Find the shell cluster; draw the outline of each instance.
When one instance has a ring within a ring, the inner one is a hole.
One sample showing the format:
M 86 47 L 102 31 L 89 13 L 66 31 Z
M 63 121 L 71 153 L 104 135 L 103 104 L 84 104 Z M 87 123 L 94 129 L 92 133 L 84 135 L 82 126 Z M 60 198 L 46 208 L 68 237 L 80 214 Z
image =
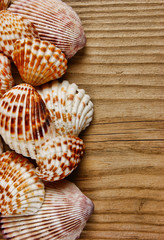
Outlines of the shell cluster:
M 64 180 L 78 165 L 84 153 L 85 147 L 83 141 L 77 136 L 91 123 L 93 115 L 93 104 L 87 94 L 75 84 L 71 84 L 66 80 L 60 83 L 56 80 L 64 75 L 67 69 L 67 58 L 71 58 L 78 50 L 84 47 L 86 40 L 83 28 L 79 18 L 72 8 L 60 0 L 25 0 L 11 1 L 13 3 L 8 10 L 3 10 L 8 7 L 10 1 L 3 0 L 0 3 L 0 57 L 0 134 L 5 142 L 9 147 L 9 151 L 4 152 L 3 145 L 0 136 L 0 203 L 1 227 L 5 238 L 21 240 L 26 239 L 38 239 L 74 240 L 78 238 L 93 210 L 93 203 L 73 184 Z M 15 64 L 22 80 L 26 82 L 16 86 L 12 74 L 10 60 Z
M 0 50 L 7 56 L 11 58 L 14 47 L 14 45 L 15 41 L 21 38 L 33 38 L 33 37 L 37 38 L 38 36 L 38 34 L 32 23 L 27 19 L 17 14 L 11 13 L 10 11 L 4 10 L 5 11 L 0 11 L 0 20 L 1 18 L 0 26 Z
M 66 54 L 67 58 L 71 58 L 76 52 L 85 46 L 86 40 L 85 34 L 83 29 L 82 24 L 78 16 L 74 10 L 64 2 L 60 0 L 17 0 L 10 6 L 9 10 L 14 13 L 17 13 L 29 19 L 33 23 L 37 30 L 41 39 L 52 42 L 54 44 L 58 47 Z
M 74 240 L 78 238 L 84 227 L 89 217 L 93 211 L 93 205 L 92 201 L 85 196 L 74 184 L 69 182 L 65 180 L 63 180 L 52 185 L 48 184 L 46 188 L 45 200 L 39 212 L 32 216 L 4 217 L 1 219 L 1 223 L 2 233 L 5 239 L 18 240 L 26 240 L 24 239 L 37 240 L 41 239 L 43 240 L 47 240 L 51 239 L 56 240 Z

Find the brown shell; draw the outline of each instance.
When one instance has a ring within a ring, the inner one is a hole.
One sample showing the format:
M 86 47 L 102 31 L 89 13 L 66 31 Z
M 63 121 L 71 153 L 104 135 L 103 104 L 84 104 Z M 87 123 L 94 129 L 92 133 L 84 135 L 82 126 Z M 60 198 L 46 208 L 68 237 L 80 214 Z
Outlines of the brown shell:
M 28 156 L 35 159 L 36 157 L 36 145 L 39 145 L 43 143 L 47 137 L 50 137 L 51 133 L 51 121 L 49 112 L 44 103 L 41 97 L 35 89 L 31 86 L 27 84 L 21 84 L 14 87 L 6 93 L 3 96 L 0 100 L 0 133 L 4 140 L 10 147 L 10 148 L 23 155 Z
M 49 139 L 44 143 L 37 149 L 37 156 L 36 161 L 38 166 L 36 170 L 37 175 L 42 179 L 48 181 L 55 181 L 60 180 L 66 177 L 77 167 L 81 157 L 83 156 L 84 152 L 84 147 L 83 140 L 77 137 L 71 136 L 58 136 L 58 137 L 51 139 Z
M 8 6 L 10 2 L 10 0 L 0 0 L 0 10 L 3 10 L 7 9 Z
M 0 97 L 2 97 L 5 92 L 6 92 L 14 86 L 15 82 L 12 76 L 11 71 L 11 67 L 10 60 L 5 56 L 1 53 L 0 54 Z
M 67 67 L 67 61 L 64 54 L 62 53 L 60 49 L 55 46 L 55 45 L 48 42 L 37 39 L 21 39 L 16 41 L 14 45 L 14 50 L 12 56 L 14 62 L 17 67 L 20 74 L 22 78 L 22 80 L 34 86 L 37 86 L 52 80 L 60 78 L 66 71 Z
M 0 155 L 0 212 L 4 215 L 12 215 L 19 214 L 28 215 L 33 214 L 38 211 L 42 204 L 43 203 L 45 191 L 44 190 L 44 184 L 39 179 L 36 175 L 34 166 L 29 162 L 29 160 L 18 154 L 13 151 L 12 152 L 8 151 Z
M 0 154 L 2 154 L 4 150 L 4 148 L 1 137 L 0 138 Z
M 1 222 L 2 233 L 5 239 L 16 240 L 74 240 L 79 238 L 82 231 L 86 223 L 93 211 L 94 206 L 91 200 L 84 195 L 74 184 L 64 180 L 56 182 L 52 185 L 47 184 L 46 191 L 45 200 L 40 210 L 35 215 L 31 216 L 6 217 L 2 217 Z
M 78 15 L 76 13 L 69 5 L 60 0 L 19 0 L 14 2 L 15 3 L 10 6 L 9 10 L 14 13 L 18 13 L 27 18 L 34 24 L 38 32 L 41 39 L 44 40 L 49 41 L 54 44 L 58 47 L 65 53 L 67 58 L 71 58 L 77 51 L 84 47 L 86 43 L 86 39 L 83 27 Z
M 14 43 L 17 39 L 24 38 L 33 38 L 33 37 L 37 38 L 39 37 L 37 32 L 35 28 L 31 22 L 25 18 L 18 14 L 11 13 L 11 12 L 7 10 L 2 10 L 4 11 L 0 11 L 0 20 L 1 18 L 0 25 L 0 51 L 1 51 L 6 55 L 11 58 L 12 52 L 14 48 Z

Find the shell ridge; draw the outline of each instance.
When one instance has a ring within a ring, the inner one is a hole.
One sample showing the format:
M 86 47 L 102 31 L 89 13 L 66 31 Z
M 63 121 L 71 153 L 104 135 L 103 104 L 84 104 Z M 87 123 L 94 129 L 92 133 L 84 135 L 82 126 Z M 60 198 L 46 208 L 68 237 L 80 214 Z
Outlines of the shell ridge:
M 35 174 L 35 169 L 31 163 L 25 158 L 18 154 L 14 152 L 9 151 L 4 153 L 0 156 L 1 159 L 0 163 L 0 171 L 3 171 L 0 177 L 1 196 L 0 197 L 0 213 L 10 215 L 13 214 L 32 214 L 37 211 L 41 206 L 44 199 L 44 185 Z M 34 192 L 34 189 L 37 189 L 41 191 Z M 37 197 L 37 192 L 39 194 Z
M 85 225 L 93 209 L 93 203 L 84 195 L 78 189 L 74 188 L 70 183 L 64 182 L 63 189 L 59 190 L 62 184 L 57 183 L 53 186 L 57 186 L 57 190 L 51 188 L 50 193 L 48 188 L 46 188 L 46 192 L 45 201 L 41 208 L 42 215 L 38 212 L 37 214 L 32 216 L 16 217 L 3 218 L 1 222 L 3 230 L 3 234 L 7 237 L 13 239 L 38 239 L 46 240 L 47 239 L 60 239 L 64 240 L 77 239 Z M 64 208 L 59 211 L 56 209 L 62 204 Z M 52 215 L 49 220 L 48 214 L 51 210 Z M 71 208 L 67 208 L 66 204 L 69 202 Z M 49 209 L 48 212 L 45 210 L 47 205 Z M 60 197 L 64 197 L 61 203 Z M 47 203 L 47 195 L 49 200 Z M 46 214 L 44 217 L 44 213 Z
M 76 94 L 75 98 L 78 104 L 77 103 L 76 114 L 76 120 L 75 125 L 78 133 L 79 135 L 79 128 L 78 128 L 80 117 L 81 119 L 81 112 L 83 107 L 85 107 L 80 103 L 82 102 L 82 98 L 83 98 L 85 94 L 85 90 L 81 89 L 78 89 L 78 93 Z
M 47 0 L 45 4 L 42 0 L 35 0 L 31 1 L 27 4 L 26 0 L 22 1 L 18 1 L 17 4 L 12 4 L 9 9 L 11 12 L 18 13 L 29 19 L 34 25 L 38 31 L 39 35 L 42 40 L 48 40 L 56 45 L 66 54 L 67 58 L 71 58 L 78 50 L 84 47 L 86 40 L 84 30 L 81 23 L 80 19 L 74 10 L 69 6 L 61 1 L 54 0 L 52 1 L 48 1 Z
M 89 110 L 88 107 L 88 103 L 90 100 L 90 99 L 89 95 L 85 94 L 85 96 L 84 94 L 79 105 L 78 112 L 79 115 L 81 116 L 78 123 L 78 129 L 81 130 L 83 126 L 81 126 L 81 124 L 84 118 L 87 118 L 87 114 Z
M 54 81 L 49 85 L 43 85 L 39 88 L 39 92 L 42 96 L 46 103 L 47 107 L 51 113 L 52 120 L 56 130 L 56 135 L 71 135 L 78 136 L 80 132 L 86 128 L 90 123 L 92 119 L 93 111 L 93 104 L 90 99 L 90 96 L 86 94 L 83 89 L 79 89 L 76 84 L 70 84 L 66 80 L 61 83 L 57 83 Z M 46 88 L 46 91 L 43 90 Z

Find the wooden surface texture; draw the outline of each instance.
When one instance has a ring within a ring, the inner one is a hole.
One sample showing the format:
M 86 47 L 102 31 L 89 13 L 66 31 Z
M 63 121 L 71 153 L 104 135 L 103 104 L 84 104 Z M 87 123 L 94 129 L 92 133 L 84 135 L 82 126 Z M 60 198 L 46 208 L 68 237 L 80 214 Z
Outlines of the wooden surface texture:
M 163 240 L 164 236 L 164 0 L 122 0 L 118 1 L 104 0 L 64 0 L 76 10 L 82 21 L 87 37 L 87 45 L 70 61 L 65 79 L 78 84 L 80 88 L 84 88 L 91 97 L 94 104 L 94 119 L 91 125 L 81 136 L 84 140 L 86 145 L 86 154 L 77 170 L 72 174 L 71 178 L 86 195 L 92 199 L 95 205 L 95 210 L 81 236 L 81 240 Z

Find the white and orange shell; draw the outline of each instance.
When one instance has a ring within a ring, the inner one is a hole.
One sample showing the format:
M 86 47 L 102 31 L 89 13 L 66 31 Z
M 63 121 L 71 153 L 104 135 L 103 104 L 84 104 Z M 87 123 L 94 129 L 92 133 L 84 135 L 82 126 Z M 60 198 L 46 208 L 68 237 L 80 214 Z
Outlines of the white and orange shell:
M 93 114 L 93 104 L 90 99 L 89 95 L 85 94 L 85 90 L 81 89 L 80 90 L 76 84 L 71 84 L 67 81 L 64 81 L 61 83 L 53 81 L 43 85 L 37 89 L 41 95 L 45 102 L 47 107 L 51 113 L 51 117 L 55 126 L 57 136 L 58 135 L 71 135 L 78 136 L 82 130 L 83 130 L 89 125 L 92 120 Z
M 17 67 L 23 81 L 30 84 L 34 86 L 37 86 L 52 80 L 60 78 L 66 71 L 67 67 L 67 61 L 64 54 L 62 53 L 60 49 L 55 46 L 55 45 L 48 42 L 37 39 L 19 39 L 21 40 L 17 40 L 14 46 L 14 50 L 12 56 L 14 62 Z
M 28 215 L 36 213 L 41 207 L 44 200 L 45 191 L 44 189 L 44 185 L 41 181 L 36 175 L 34 166 L 29 162 L 29 160 L 18 154 L 13 151 L 8 151 L 0 155 L 0 210 L 1 214 L 6 215 Z
M 6 92 L 14 86 L 15 82 L 12 76 L 11 71 L 11 66 L 10 61 L 6 56 L 1 53 L 0 54 L 0 98 L 2 97 L 5 92 Z
M 0 50 L 6 55 L 11 58 L 12 52 L 14 48 L 14 43 L 17 39 L 24 38 L 28 38 L 26 37 L 33 38 L 33 37 L 37 38 L 39 37 L 37 32 L 35 28 L 31 22 L 20 15 L 12 13 L 11 12 L 7 10 L 2 10 L 4 11 L 0 11 Z
M 21 84 L 14 87 L 6 93 L 3 96 L 0 100 L 0 133 L 4 140 L 9 146 L 12 149 L 21 154 L 36 159 L 36 145 L 40 145 L 44 142 L 46 138 L 51 136 L 51 121 L 49 112 L 46 106 L 41 97 L 35 89 L 31 86 L 27 84 Z
M 36 162 L 38 166 L 36 170 L 36 174 L 42 179 L 46 181 L 55 181 L 63 179 L 66 177 L 77 167 L 81 157 L 83 156 L 84 152 L 84 147 L 83 140 L 77 137 L 71 136 L 58 136 L 58 137 L 51 139 L 48 140 L 40 146 L 37 152 L 37 155 Z
M 84 47 L 86 43 L 86 39 L 82 24 L 78 16 L 74 10 L 64 2 L 60 0 L 19 0 L 10 6 L 9 10 L 14 13 L 18 13 L 27 18 L 34 24 L 38 32 L 41 39 L 52 42 L 54 44 L 58 47 L 65 53 L 67 58 L 71 58 L 77 51 Z
M 10 0 L 0 0 L 0 10 L 3 10 L 7 9 L 8 6 L 10 2 Z
M 1 227 L 3 236 L 5 239 L 16 240 L 27 240 L 25 239 L 34 240 L 73 240 L 78 239 L 85 225 L 93 211 L 94 206 L 91 200 L 84 195 L 74 184 L 64 180 L 62 181 L 56 182 L 52 186 L 48 184 L 46 191 L 45 200 L 39 212 L 32 216 L 8 217 L 1 217 Z

